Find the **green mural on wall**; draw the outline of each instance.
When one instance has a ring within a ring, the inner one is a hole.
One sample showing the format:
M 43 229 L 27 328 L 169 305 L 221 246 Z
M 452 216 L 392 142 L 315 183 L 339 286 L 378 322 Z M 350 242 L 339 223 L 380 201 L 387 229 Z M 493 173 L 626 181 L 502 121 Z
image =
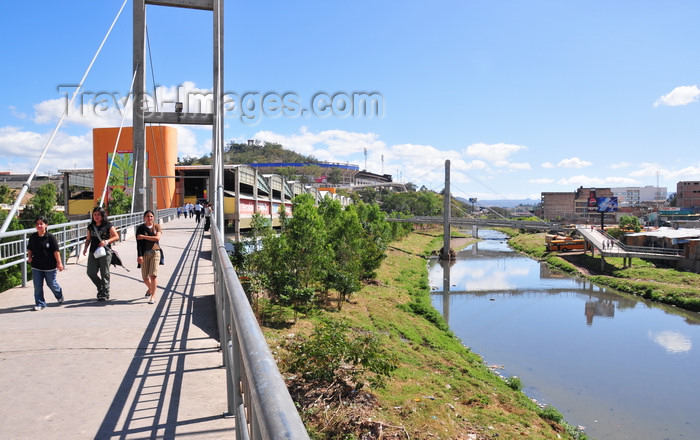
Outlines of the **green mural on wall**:
M 131 194 L 134 181 L 134 169 L 133 152 L 118 152 L 115 156 L 112 152 L 108 156 L 108 167 L 114 155 L 114 161 L 108 182 L 108 186 L 113 187 L 120 187 L 125 190 L 128 194 Z

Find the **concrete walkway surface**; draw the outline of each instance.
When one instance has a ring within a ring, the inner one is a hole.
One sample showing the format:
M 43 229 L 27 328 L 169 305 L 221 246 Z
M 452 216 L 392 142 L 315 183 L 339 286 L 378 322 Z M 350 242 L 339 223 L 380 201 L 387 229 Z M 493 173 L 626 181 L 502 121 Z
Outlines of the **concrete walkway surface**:
M 133 233 L 114 247 L 130 271 L 112 265 L 110 301 L 97 302 L 95 287 L 86 275 L 86 258 L 69 258 L 64 271 L 58 273 L 58 281 L 64 290 L 65 302 L 59 306 L 48 288 L 44 287 L 48 307 L 42 311 L 33 311 L 33 289 L 31 278 L 26 288 L 15 288 L 0 294 L 0 439 L 214 439 L 233 438 L 235 419 L 222 417 L 226 409 L 226 380 L 219 349 L 213 292 L 213 274 L 209 234 L 191 218 L 180 218 L 163 224 L 162 246 L 166 264 L 159 268 L 157 300 L 153 305 L 147 303 L 146 288 L 136 267 L 136 246 Z

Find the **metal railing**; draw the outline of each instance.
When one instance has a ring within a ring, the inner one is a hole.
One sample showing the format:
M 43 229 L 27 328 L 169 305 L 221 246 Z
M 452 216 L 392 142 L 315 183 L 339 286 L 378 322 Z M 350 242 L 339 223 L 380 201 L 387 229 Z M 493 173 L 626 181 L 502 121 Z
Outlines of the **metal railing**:
M 211 234 L 212 240 L 212 259 L 215 272 L 215 294 L 218 324 L 224 365 L 226 369 L 228 406 L 228 415 L 236 417 L 236 438 L 257 440 L 264 439 L 309 439 L 308 435 L 252 310 L 250 304 L 226 252 L 224 238 L 212 220 Z
M 27 246 L 29 236 L 36 231 L 35 227 L 21 230 L 4 232 L 0 234 L 0 270 L 21 264 L 22 276 L 21 287 L 26 287 L 28 281 Z M 67 259 L 74 256 L 78 258 L 87 233 L 87 227 L 92 220 L 89 219 L 47 226 L 49 230 L 57 240 L 63 263 L 67 262 Z M 126 239 L 130 228 L 143 222 L 143 212 L 111 216 L 109 220 L 120 235 L 120 242 Z M 157 211 L 158 220 L 165 222 L 176 216 L 177 211 L 174 207 Z
M 684 257 L 685 253 L 684 249 L 670 248 L 639 246 L 633 246 L 625 244 L 620 240 L 612 236 L 606 231 L 598 229 L 598 233 L 602 234 L 604 238 L 613 242 L 618 250 L 601 250 L 605 256 L 613 256 L 628 257 L 635 256 L 641 258 L 647 257 L 651 258 L 657 256 L 663 259 L 663 257 L 674 257 L 669 259 L 675 259 Z M 589 235 L 589 226 L 576 226 L 583 236 Z

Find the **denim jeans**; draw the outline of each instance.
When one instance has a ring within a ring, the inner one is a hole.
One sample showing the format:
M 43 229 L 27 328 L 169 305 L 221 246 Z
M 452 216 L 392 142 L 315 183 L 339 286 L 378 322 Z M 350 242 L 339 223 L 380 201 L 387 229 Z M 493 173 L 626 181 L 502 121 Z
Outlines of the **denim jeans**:
M 34 290 L 35 305 L 45 307 L 47 306 L 44 295 L 43 285 L 45 280 L 47 285 L 54 295 L 56 299 L 60 299 L 62 296 L 62 289 L 56 279 L 57 269 L 47 271 L 32 269 L 32 274 Z
M 97 298 L 109 298 L 110 290 L 110 266 L 112 254 L 109 250 L 106 256 L 98 259 L 94 257 L 93 252 L 89 252 L 89 255 L 87 265 L 87 274 L 96 287 L 97 289 Z

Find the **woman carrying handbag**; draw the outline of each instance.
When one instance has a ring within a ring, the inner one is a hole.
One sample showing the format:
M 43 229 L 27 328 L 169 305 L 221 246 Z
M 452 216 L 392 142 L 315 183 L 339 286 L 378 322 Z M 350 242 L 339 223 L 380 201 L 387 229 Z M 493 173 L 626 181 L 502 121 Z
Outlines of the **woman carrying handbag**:
M 87 266 L 87 274 L 97 289 L 97 297 L 98 301 L 104 301 L 109 299 L 110 293 L 110 265 L 112 256 L 109 246 L 120 239 L 115 227 L 108 220 L 107 215 L 104 209 L 100 207 L 95 207 L 92 212 L 92 222 L 88 225 L 86 241 L 84 246 L 83 255 L 89 251 Z

